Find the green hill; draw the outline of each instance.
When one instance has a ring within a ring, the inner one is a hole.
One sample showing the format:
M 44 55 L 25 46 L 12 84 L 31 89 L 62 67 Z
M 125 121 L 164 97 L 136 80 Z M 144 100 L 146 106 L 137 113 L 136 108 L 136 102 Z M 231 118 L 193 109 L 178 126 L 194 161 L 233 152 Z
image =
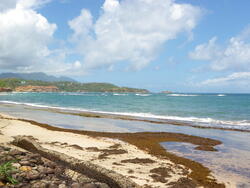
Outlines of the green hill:
M 0 87 L 9 88 L 10 88 L 14 91 L 16 87 L 23 86 L 30 86 L 28 85 L 35 86 L 54 86 L 58 87 L 59 91 L 72 92 L 129 92 L 144 93 L 148 93 L 148 90 L 144 89 L 131 88 L 125 87 L 120 87 L 113 84 L 107 83 L 88 83 L 70 82 L 66 81 L 54 82 L 48 82 L 36 80 L 28 80 L 13 78 L 7 78 L 5 79 L 0 79 Z

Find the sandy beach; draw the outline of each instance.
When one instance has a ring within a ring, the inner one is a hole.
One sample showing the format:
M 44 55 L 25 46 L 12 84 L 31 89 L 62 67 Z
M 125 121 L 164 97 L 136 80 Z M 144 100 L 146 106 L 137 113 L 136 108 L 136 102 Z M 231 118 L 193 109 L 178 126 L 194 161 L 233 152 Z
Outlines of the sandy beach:
M 192 173 L 200 173 L 197 171 L 204 172 L 198 168 L 196 172 L 187 166 L 180 164 L 183 162 L 176 162 L 179 160 L 174 161 L 174 157 L 170 158 L 153 155 L 152 151 L 146 151 L 146 149 L 140 149 L 133 144 L 124 141 L 118 137 L 103 135 L 104 133 L 88 135 L 74 133 L 70 131 L 61 130 L 58 127 L 56 131 L 51 127 L 43 127 L 30 121 L 19 120 L 13 117 L 1 114 L 0 119 L 0 144 L 6 144 L 11 142 L 17 136 L 32 136 L 37 142 L 43 148 L 62 153 L 76 158 L 83 161 L 88 161 L 96 165 L 98 165 L 106 169 L 112 170 L 130 179 L 142 187 L 170 187 L 175 184 L 178 185 L 183 178 L 190 180 L 190 184 L 194 183 L 194 185 L 205 184 L 205 181 L 197 182 L 197 180 L 190 178 Z M 219 188 L 224 186 L 221 184 L 217 184 L 215 182 L 214 178 L 210 177 L 212 183 L 217 185 Z

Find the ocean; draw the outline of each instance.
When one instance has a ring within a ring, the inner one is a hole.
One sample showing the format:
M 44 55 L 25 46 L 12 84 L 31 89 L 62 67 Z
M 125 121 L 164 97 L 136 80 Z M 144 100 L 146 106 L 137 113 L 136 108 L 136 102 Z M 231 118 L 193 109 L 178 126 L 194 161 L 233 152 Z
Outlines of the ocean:
M 151 93 L 147 94 L 131 93 L 75 93 L 62 92 L 58 93 L 0 93 L 0 103 L 13 104 L 20 104 L 37 107 L 52 108 L 58 108 L 58 109 L 89 112 L 95 112 L 111 114 L 135 116 L 141 118 L 146 118 L 161 119 L 175 121 L 180 123 L 184 122 L 193 125 L 208 127 L 214 127 L 231 129 L 250 130 L 250 94 L 203 94 L 191 93 L 161 94 Z

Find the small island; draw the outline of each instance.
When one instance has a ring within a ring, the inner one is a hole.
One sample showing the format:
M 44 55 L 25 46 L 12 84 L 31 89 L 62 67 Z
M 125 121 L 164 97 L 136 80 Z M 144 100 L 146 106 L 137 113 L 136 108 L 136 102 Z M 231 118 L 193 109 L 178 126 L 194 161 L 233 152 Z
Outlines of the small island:
M 174 92 L 170 91 L 169 91 L 165 90 L 167 91 L 163 91 L 160 93 L 167 94 L 172 94 Z

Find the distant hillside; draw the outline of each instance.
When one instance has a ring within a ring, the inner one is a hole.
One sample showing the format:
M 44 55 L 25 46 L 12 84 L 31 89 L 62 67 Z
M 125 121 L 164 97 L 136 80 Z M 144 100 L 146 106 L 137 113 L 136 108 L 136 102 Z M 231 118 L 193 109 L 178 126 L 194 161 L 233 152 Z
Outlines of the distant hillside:
M 74 82 L 76 81 L 68 77 L 57 77 L 45 74 L 46 73 L 39 72 L 35 72 L 37 73 L 4 73 L 0 74 L 0 79 L 5 78 L 14 78 L 26 80 L 36 80 L 48 82 L 58 82 L 63 81 L 70 82 Z
M 17 91 L 18 91 L 18 87 L 22 86 L 48 86 L 53 87 L 53 86 L 57 87 L 59 91 L 72 92 L 125 92 L 144 93 L 148 93 L 149 91 L 145 89 L 130 88 L 126 87 L 121 87 L 108 83 L 84 83 L 63 81 L 59 82 L 48 82 L 36 80 L 28 80 L 13 78 L 8 78 L 4 79 L 0 79 L 0 88 L 9 88 L 15 91 L 17 87 Z M 30 87 L 26 87 L 30 89 L 26 91 L 29 91 L 33 89 Z M 26 88 L 24 87 L 21 89 Z M 32 88 L 35 89 L 35 88 L 36 87 Z

